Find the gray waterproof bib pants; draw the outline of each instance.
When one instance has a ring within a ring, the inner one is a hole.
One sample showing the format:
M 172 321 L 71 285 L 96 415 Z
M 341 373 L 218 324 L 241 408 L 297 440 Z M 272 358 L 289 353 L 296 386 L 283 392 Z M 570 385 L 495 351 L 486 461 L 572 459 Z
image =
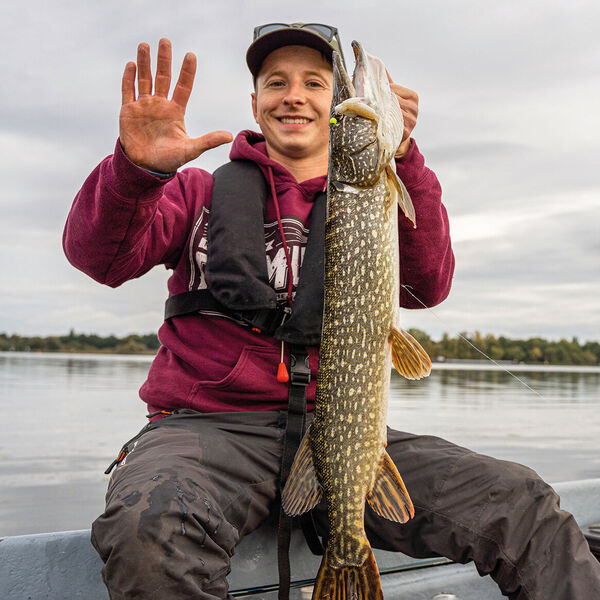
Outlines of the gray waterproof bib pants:
M 105 563 L 103 576 L 112 600 L 223 599 L 228 597 L 227 579 L 232 552 L 241 538 L 255 529 L 271 512 L 276 512 L 285 412 L 199 413 L 185 410 L 163 419 L 157 427 L 141 435 L 124 461 L 115 469 L 107 492 L 105 512 L 93 523 L 91 540 Z M 390 430 L 387 449 L 403 478 L 415 506 L 415 517 L 403 526 L 377 517 L 369 508 L 366 512 L 366 531 L 373 546 L 418 557 L 444 556 L 461 563 L 473 560 L 480 574 L 490 574 L 505 595 L 516 600 L 588 600 L 600 597 L 600 565 L 590 552 L 585 539 L 571 514 L 560 510 L 557 494 L 533 471 L 518 464 L 486 457 L 436 437 L 416 435 Z M 327 532 L 324 504 L 315 509 L 319 534 Z

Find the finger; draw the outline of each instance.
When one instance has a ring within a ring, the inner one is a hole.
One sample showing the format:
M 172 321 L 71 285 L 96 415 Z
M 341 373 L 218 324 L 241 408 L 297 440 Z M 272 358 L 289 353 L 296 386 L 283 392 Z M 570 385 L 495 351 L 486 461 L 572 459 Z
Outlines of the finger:
M 221 130 L 211 132 L 200 137 L 189 140 L 186 156 L 187 162 L 199 156 L 204 152 L 208 150 L 232 141 L 233 137 L 231 133 L 227 131 L 222 131 Z
M 386 75 L 390 84 L 394 83 L 386 67 L 385 72 L 386 70 Z
M 416 117 L 418 113 L 418 104 L 417 100 L 413 97 L 402 97 L 396 94 L 396 97 L 403 112 L 410 114 L 412 114 Z
M 138 82 L 138 90 L 139 96 L 150 95 L 152 91 L 152 79 L 150 63 L 150 49 L 148 43 L 142 43 L 138 45 L 137 58 Z
M 418 96 L 415 91 L 395 83 L 390 85 L 393 92 L 398 96 L 404 99 L 408 99 L 418 103 Z
M 404 129 L 404 133 L 403 138 L 404 139 L 410 135 L 416 124 L 417 119 L 415 114 L 411 112 L 405 111 L 403 110 Z
M 123 75 L 122 82 L 122 104 L 126 104 L 135 101 L 135 83 L 136 65 L 133 61 L 129 61 L 126 65 Z
M 183 108 L 185 109 L 191 93 L 193 85 L 196 69 L 196 57 L 193 53 L 189 52 L 185 55 L 182 65 L 178 80 L 174 90 L 172 100 Z
M 162 38 L 159 43 L 157 59 L 157 68 L 155 80 L 155 94 L 166 98 L 167 97 L 171 81 L 171 72 L 172 50 L 170 41 L 166 38 Z
M 416 125 L 416 121 L 412 122 L 409 122 L 405 121 L 402 139 L 402 142 L 411 137 L 413 131 Z
M 411 103 L 406 103 L 402 102 L 401 105 L 401 109 L 403 113 L 405 120 L 408 119 L 412 121 L 416 121 L 418 116 L 418 105 Z

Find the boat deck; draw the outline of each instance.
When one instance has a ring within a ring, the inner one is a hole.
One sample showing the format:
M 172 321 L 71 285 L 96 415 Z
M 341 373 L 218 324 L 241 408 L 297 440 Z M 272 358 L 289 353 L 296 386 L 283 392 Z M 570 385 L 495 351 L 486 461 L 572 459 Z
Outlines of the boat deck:
M 69 600 L 73 599 L 109 600 L 100 575 L 102 564 L 89 540 L 90 530 L 82 530 L 0 538 L 0 599 L 5 600 Z M 453 594 L 460 600 L 501 600 L 503 597 L 489 577 L 480 578 L 473 565 L 457 565 L 443 559 L 416 560 L 400 554 L 375 550 L 375 554 L 382 576 L 382 588 L 386 599 L 409 597 L 413 600 L 431 600 L 438 594 Z M 277 595 L 276 533 L 274 524 L 268 522 L 241 542 L 232 560 L 232 572 L 229 578 L 231 595 L 250 599 L 275 599 Z M 600 479 L 559 483 L 554 486 L 561 497 L 561 506 L 572 513 L 581 527 L 600 521 Z M 310 553 L 300 532 L 295 530 L 290 551 L 292 566 L 292 598 L 300 599 L 302 587 L 310 586 L 320 563 L 320 558 Z

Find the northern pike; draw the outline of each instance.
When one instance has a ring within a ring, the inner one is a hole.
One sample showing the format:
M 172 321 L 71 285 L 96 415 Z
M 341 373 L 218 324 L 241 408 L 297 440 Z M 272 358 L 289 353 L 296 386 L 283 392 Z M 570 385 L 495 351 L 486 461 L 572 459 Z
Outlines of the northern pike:
M 313 599 L 380 599 L 382 595 L 378 569 L 364 528 L 365 500 L 379 516 L 402 524 L 414 515 L 414 508 L 401 477 L 385 449 L 387 443 L 386 418 L 392 360 L 399 373 L 412 380 L 428 375 L 432 367 L 428 356 L 415 339 L 399 327 L 398 205 L 414 224 L 416 216 L 408 192 L 396 174 L 393 158 L 403 136 L 403 116 L 397 99 L 390 88 L 383 63 L 375 57 L 367 56 L 358 41 L 352 43 L 356 61 L 352 82 L 335 52 L 333 62 L 334 85 L 331 115 L 325 242 L 325 284 L 324 315 L 314 418 L 300 446 L 282 494 L 282 507 L 291 517 L 309 511 L 325 496 L 330 527 L 325 552 L 315 583 Z

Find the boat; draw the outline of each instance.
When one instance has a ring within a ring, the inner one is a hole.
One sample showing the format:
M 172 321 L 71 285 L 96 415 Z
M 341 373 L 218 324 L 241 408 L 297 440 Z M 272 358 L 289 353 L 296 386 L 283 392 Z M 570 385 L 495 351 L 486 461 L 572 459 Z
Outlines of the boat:
M 89 529 L 0 538 L 0 599 L 5 600 L 109 600 L 100 574 L 102 563 L 91 544 Z M 490 577 L 480 577 L 472 564 L 465 565 L 453 563 L 443 558 L 417 560 L 401 554 L 375 550 L 375 555 L 380 569 L 383 593 L 387 600 L 406 598 L 413 600 L 501 600 L 503 597 Z M 232 559 L 232 569 L 229 578 L 231 596 L 253 600 L 269 600 L 277 598 L 277 581 L 276 522 L 267 521 L 257 530 L 242 540 Z M 561 498 L 561 507 L 572 513 L 596 552 L 600 550 L 600 483 L 600 478 L 558 483 L 553 485 Z M 292 567 L 292 586 L 290 598 L 294 600 L 310 598 L 311 587 L 321 559 L 311 554 L 299 530 L 294 530 L 290 552 Z

